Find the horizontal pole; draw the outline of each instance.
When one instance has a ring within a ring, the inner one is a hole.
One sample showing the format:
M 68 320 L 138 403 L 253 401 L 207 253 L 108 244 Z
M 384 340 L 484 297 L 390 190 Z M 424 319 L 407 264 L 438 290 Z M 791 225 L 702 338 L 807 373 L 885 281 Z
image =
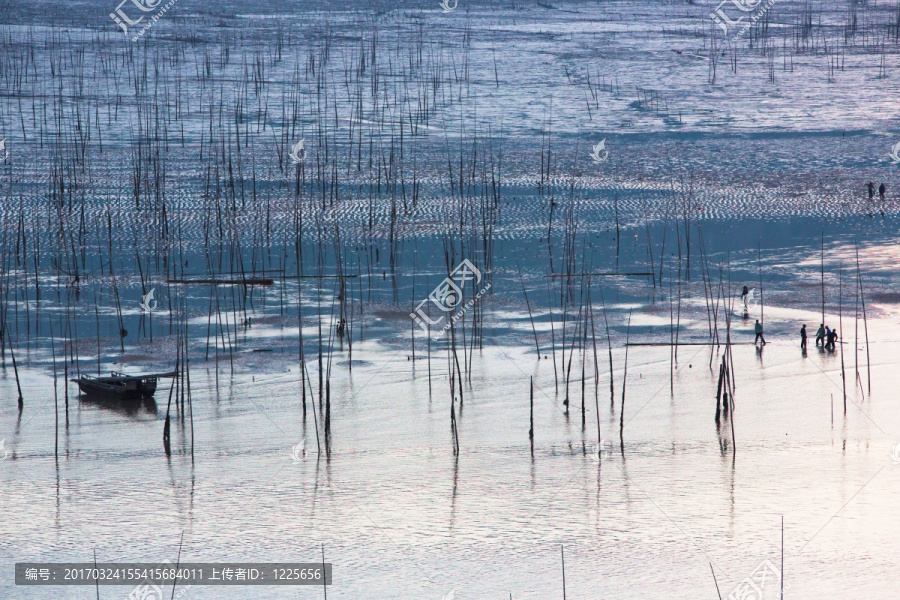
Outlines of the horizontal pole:
M 680 342 L 676 343 L 662 342 L 646 342 L 642 343 L 636 342 L 630 342 L 625 345 L 628 346 L 717 346 L 728 345 L 728 342 Z M 746 345 L 755 344 L 755 342 L 730 342 L 730 345 Z
M 572 277 L 584 277 L 607 276 L 619 276 L 623 277 L 628 276 L 654 276 L 655 274 L 651 272 L 603 272 L 599 273 L 593 273 L 567 274 L 555 274 L 545 275 L 545 277 L 553 278 Z

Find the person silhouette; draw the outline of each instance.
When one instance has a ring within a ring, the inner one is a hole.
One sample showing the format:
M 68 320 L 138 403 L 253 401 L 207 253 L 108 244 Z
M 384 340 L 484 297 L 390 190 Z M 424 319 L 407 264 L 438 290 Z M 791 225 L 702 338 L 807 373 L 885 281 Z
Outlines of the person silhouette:
M 824 324 L 820 324 L 820 326 L 817 331 L 815 341 L 817 347 L 821 342 L 824 347 L 826 333 Z
M 754 341 L 754 345 L 755 344 L 760 341 L 762 342 L 762 345 L 766 345 L 766 342 L 763 336 L 763 326 L 757 318 L 755 325 L 755 332 L 756 336 Z
M 801 337 L 801 350 L 805 351 L 807 348 L 807 333 L 806 326 L 807 325 L 803 324 L 800 331 Z
M 867 185 L 868 191 L 868 196 L 870 200 L 872 200 L 874 195 L 874 182 L 869 181 Z
M 826 348 L 832 351 L 836 350 L 835 349 L 835 345 L 838 337 L 837 330 L 831 330 L 827 336 Z
M 879 187 L 879 192 L 880 200 L 883 201 L 885 200 L 885 195 L 886 189 L 884 183 L 882 182 Z

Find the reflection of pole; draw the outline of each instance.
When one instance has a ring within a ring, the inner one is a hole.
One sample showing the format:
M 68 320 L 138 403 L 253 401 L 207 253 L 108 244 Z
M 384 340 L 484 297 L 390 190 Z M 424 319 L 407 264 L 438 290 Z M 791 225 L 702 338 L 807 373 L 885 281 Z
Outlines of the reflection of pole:
M 324 548 L 324 544 L 322 544 L 322 563 L 323 569 L 322 573 L 323 579 L 323 591 L 325 600 L 327 600 L 327 584 L 326 569 L 327 569 L 325 561 Z
M 563 593 L 563 600 L 565 600 L 566 596 L 565 574 L 564 555 L 564 548 L 565 547 L 561 546 L 561 551 L 562 571 Z

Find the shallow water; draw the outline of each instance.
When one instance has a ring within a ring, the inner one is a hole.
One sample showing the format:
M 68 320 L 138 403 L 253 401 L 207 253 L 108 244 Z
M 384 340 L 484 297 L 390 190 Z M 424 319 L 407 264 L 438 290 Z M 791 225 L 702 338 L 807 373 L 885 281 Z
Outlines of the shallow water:
M 580 424 L 580 385 L 573 386 L 568 417 L 554 388 L 550 364 L 516 348 L 490 347 L 479 353 L 459 418 L 460 456 L 452 455 L 445 377 L 434 377 L 435 393 L 429 398 L 427 372 L 375 344 L 357 350 L 362 361 L 351 378 L 341 373 L 334 378 L 330 457 L 317 454 L 310 412 L 304 429 L 295 376 L 236 377 L 216 393 L 207 373 L 195 374 L 195 449 L 193 467 L 182 428 L 175 427 L 175 455 L 167 460 L 160 443 L 162 413 L 142 410 L 131 415 L 72 399 L 68 427 L 61 426 L 59 461 L 53 458 L 53 417 L 49 378 L 28 377 L 24 391 L 30 405 L 6 441 L 12 455 L 4 463 L 5 560 L 85 560 L 94 547 L 105 560 L 161 560 L 171 555 L 182 530 L 191 560 L 288 560 L 315 555 L 321 542 L 335 565 L 334 596 L 352 598 L 439 596 L 456 587 L 460 597 L 548 597 L 561 589 L 557 546 L 565 545 L 567 591 L 576 596 L 628 596 L 633 589 L 685 597 L 713 588 L 707 562 L 715 564 L 721 586 L 735 585 L 762 561 L 779 558 L 780 517 L 785 518 L 785 573 L 793 598 L 879 593 L 890 574 L 897 524 L 889 518 L 900 481 L 889 454 L 900 419 L 890 401 L 898 380 L 888 359 L 896 342 L 878 346 L 872 366 L 872 395 L 850 392 L 847 416 L 843 417 L 839 358 L 813 350 L 804 358 L 788 340 L 775 340 L 760 353 L 751 346 L 735 346 L 737 452 L 732 455 L 728 428 L 718 433 L 713 419 L 715 382 L 706 348 L 682 347 L 670 396 L 667 349 L 630 347 L 623 448 L 617 431 L 623 373 L 616 371 L 616 409 L 611 410 L 605 373 L 599 388 L 600 427 L 611 448 L 596 463 L 590 455 L 596 439 L 593 380 L 587 384 L 586 429 Z M 534 450 L 528 446 L 528 376 L 536 381 Z M 221 598 L 222 588 L 194 588 L 190 597 Z M 283 591 L 253 588 L 253 598 L 284 597 Z M 305 440 L 306 455 L 297 463 L 291 456 L 293 446 Z M 6 405 L 2 417 L 15 423 L 15 408 Z

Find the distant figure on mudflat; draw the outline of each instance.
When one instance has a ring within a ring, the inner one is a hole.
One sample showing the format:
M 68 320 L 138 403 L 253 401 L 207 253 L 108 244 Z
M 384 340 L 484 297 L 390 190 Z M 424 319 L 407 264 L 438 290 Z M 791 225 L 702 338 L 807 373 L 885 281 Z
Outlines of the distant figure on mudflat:
M 747 286 L 745 285 L 742 290 L 740 299 L 745 315 L 748 311 L 749 291 Z
M 805 351 L 807 348 L 807 333 L 806 326 L 807 325 L 803 324 L 800 331 L 801 339 L 801 350 Z
M 763 326 L 757 318 L 755 325 L 755 333 L 756 335 L 754 343 L 755 344 L 760 341 L 762 342 L 762 345 L 766 345 L 766 342 L 763 336 Z
M 870 200 L 872 200 L 874 196 L 874 182 L 870 181 L 867 185 L 868 191 L 868 196 Z
M 879 192 L 880 200 L 883 201 L 885 200 L 885 195 L 886 189 L 884 183 L 882 182 L 879 187 Z
M 816 336 L 816 346 L 819 346 L 820 340 L 824 347 L 826 333 L 824 324 L 820 324 L 820 326 L 817 331 Z
M 827 337 L 828 339 L 825 347 L 833 351 L 835 348 L 836 341 L 838 337 L 836 330 L 831 330 Z

